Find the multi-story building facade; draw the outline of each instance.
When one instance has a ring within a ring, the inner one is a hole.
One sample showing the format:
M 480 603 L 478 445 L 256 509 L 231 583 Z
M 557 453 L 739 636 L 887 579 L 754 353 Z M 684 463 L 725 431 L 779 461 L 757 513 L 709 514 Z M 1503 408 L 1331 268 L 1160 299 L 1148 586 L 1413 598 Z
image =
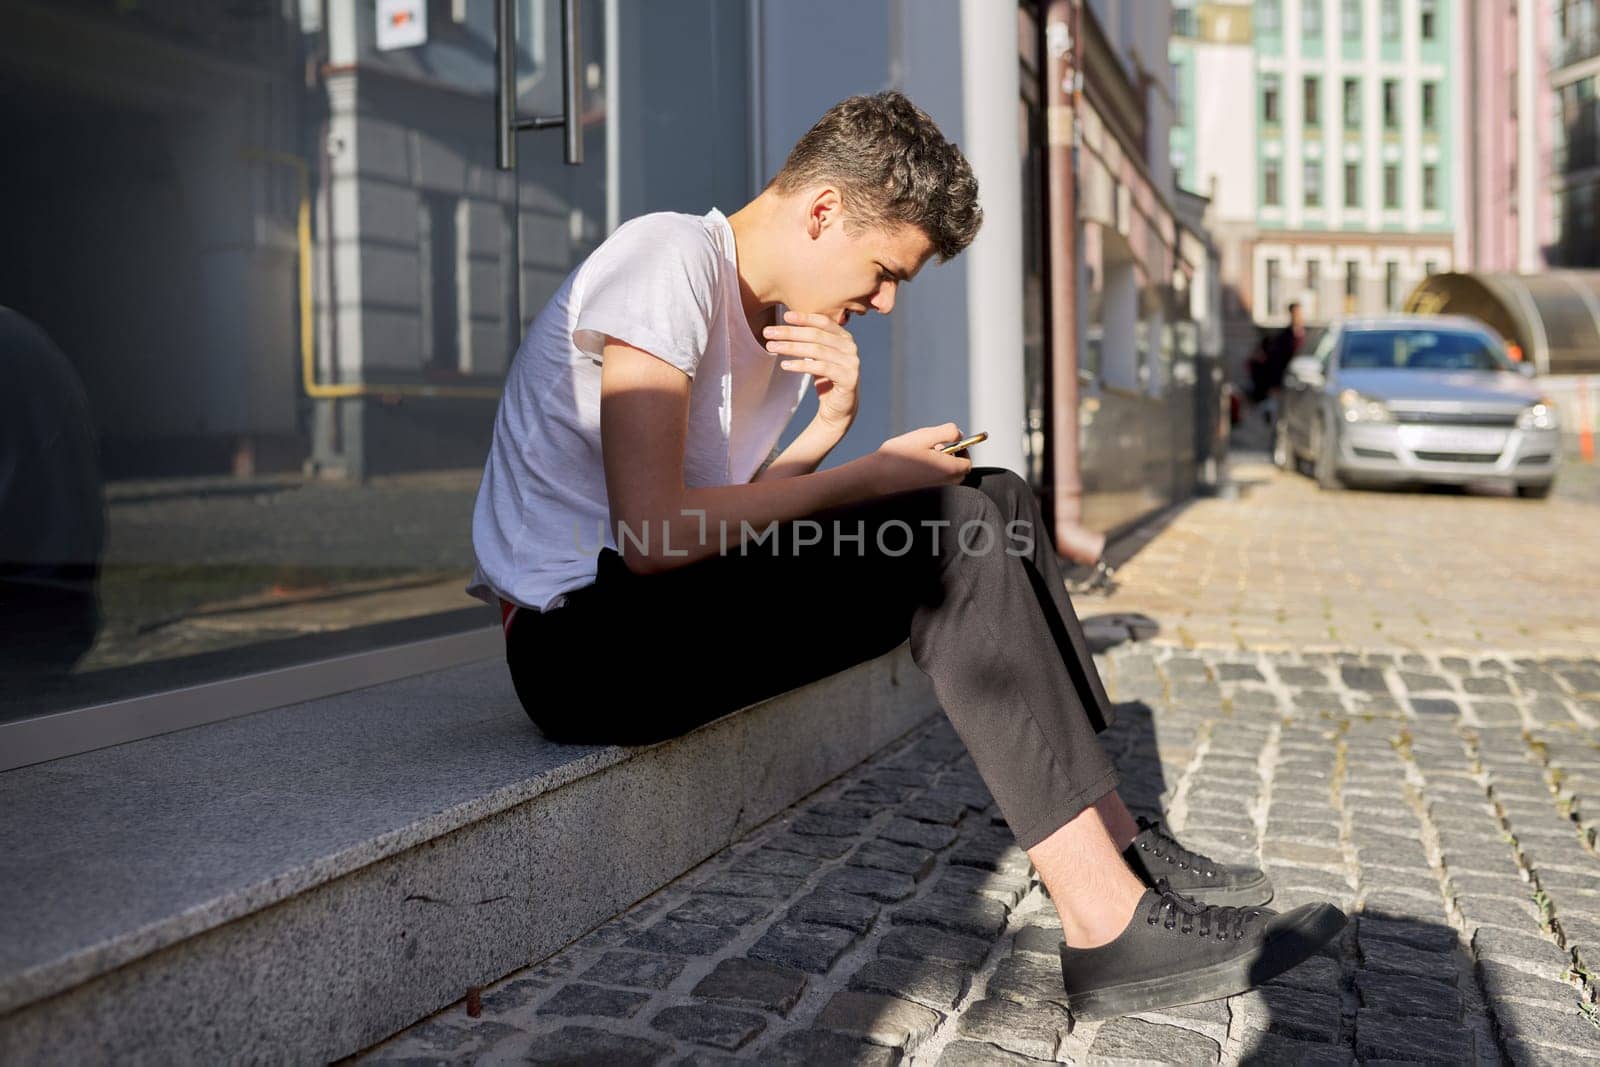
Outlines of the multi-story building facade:
M 1464 10 L 1462 28 L 1461 101 L 1466 119 L 1457 127 L 1461 139 L 1460 208 L 1458 215 L 1457 260 L 1464 270 L 1529 273 L 1544 268 L 1553 238 L 1550 180 L 1553 126 L 1544 74 L 1549 61 L 1552 18 L 1546 0 L 1480 0 Z
M 1189 0 L 1174 6 L 1173 33 L 1169 48 L 1175 102 L 1171 146 L 1174 174 L 1179 187 L 1209 197 L 1207 220 L 1219 259 L 1220 279 L 1219 305 L 1220 341 L 1231 375 L 1237 377 L 1240 364 L 1251 348 L 1257 328 L 1252 320 L 1248 293 L 1252 251 L 1257 229 L 1256 117 L 1250 103 L 1255 91 L 1254 54 L 1252 42 L 1253 0 L 1217 0 L 1200 3 Z
M 1300 300 L 1310 321 L 1397 309 L 1420 277 L 1453 267 L 1456 162 L 1454 61 L 1457 26 L 1451 0 L 1259 0 L 1255 9 L 1258 231 L 1252 255 L 1252 308 L 1257 322 L 1283 321 L 1289 302 Z
M 1457 78 L 1460 27 L 1454 0 L 1257 0 L 1253 3 L 1190 3 L 1179 17 L 1171 54 L 1181 107 L 1174 144 L 1181 183 L 1211 193 L 1236 347 L 1240 320 L 1266 327 L 1287 321 L 1289 303 L 1300 302 L 1311 322 L 1398 308 L 1419 278 L 1454 267 L 1460 145 Z
M 1555 97 L 1552 120 L 1551 188 L 1553 193 L 1554 232 L 1550 258 L 1553 265 L 1600 267 L 1600 98 L 1600 5 L 1594 0 L 1560 0 L 1555 4 L 1549 85 Z
M 1076 120 L 1081 138 L 1076 164 L 1077 330 L 1071 364 L 1077 383 L 1078 466 L 1082 482 L 1081 522 L 1105 530 L 1134 521 L 1160 503 L 1187 495 L 1192 487 L 1197 356 L 1203 354 L 1194 316 L 1205 308 L 1205 241 L 1192 239 L 1185 255 L 1170 148 L 1175 93 L 1165 56 L 1172 13 L 1166 0 L 1086 0 L 1079 15 L 1083 90 Z M 1057 406 L 1064 404 L 1059 374 L 1054 382 Z M 1155 469 L 1177 476 L 1152 478 L 1141 472 Z M 1056 426 L 1068 421 L 1058 412 Z

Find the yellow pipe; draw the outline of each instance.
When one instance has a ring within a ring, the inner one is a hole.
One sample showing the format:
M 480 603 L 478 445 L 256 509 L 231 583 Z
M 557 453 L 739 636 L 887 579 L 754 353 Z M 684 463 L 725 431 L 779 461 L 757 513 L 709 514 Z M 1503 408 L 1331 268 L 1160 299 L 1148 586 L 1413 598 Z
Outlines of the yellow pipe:
M 307 396 L 316 399 L 339 399 L 370 396 L 385 397 L 412 396 L 435 397 L 497 398 L 502 394 L 498 388 L 475 386 L 440 386 L 417 384 L 383 384 L 361 383 L 326 384 L 316 380 L 313 308 L 311 209 L 309 191 L 309 168 L 303 159 L 291 154 L 248 149 L 243 152 L 245 158 L 292 167 L 296 175 L 298 191 L 297 231 L 302 385 Z

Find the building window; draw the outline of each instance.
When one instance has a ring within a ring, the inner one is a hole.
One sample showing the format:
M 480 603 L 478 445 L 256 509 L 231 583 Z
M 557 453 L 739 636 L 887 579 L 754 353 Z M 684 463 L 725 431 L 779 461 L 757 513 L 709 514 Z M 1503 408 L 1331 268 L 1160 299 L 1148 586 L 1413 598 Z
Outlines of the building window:
M 1344 290 L 1345 300 L 1345 309 L 1347 313 L 1354 311 L 1359 297 L 1359 263 L 1354 260 L 1346 261 Z
M 1360 169 L 1358 163 L 1346 162 L 1344 166 L 1343 177 L 1343 203 L 1346 208 L 1358 208 L 1360 204 Z
M 1437 117 L 1437 91 L 1438 87 L 1436 83 L 1427 82 L 1422 84 L 1421 91 L 1421 119 L 1424 130 L 1431 131 L 1436 131 L 1438 127 Z
M 1320 208 L 1322 203 L 1322 170 L 1320 160 L 1306 160 L 1303 167 L 1304 187 L 1304 203 L 1307 208 Z
M 1322 33 L 1322 0 L 1302 0 L 1301 16 L 1302 22 L 1302 35 L 1309 37 L 1320 37 Z
M 1434 40 L 1437 32 L 1437 7 L 1436 0 L 1420 0 L 1420 35 L 1423 40 Z
M 1263 34 L 1275 35 L 1281 32 L 1281 15 L 1280 0 L 1257 0 L 1256 11 L 1256 28 Z
M 1180 128 L 1186 125 L 1185 116 L 1185 102 L 1182 91 L 1183 83 L 1183 65 L 1177 62 L 1169 63 L 1173 101 L 1173 118 L 1172 123 L 1174 128 Z
M 1341 7 L 1341 26 L 1343 39 L 1347 41 L 1359 41 L 1361 37 L 1361 0 L 1342 0 Z
M 1385 164 L 1383 174 L 1383 205 L 1385 209 L 1397 209 L 1399 205 L 1399 167 L 1394 164 Z
M 1360 83 L 1358 79 L 1352 78 L 1346 78 L 1343 82 L 1343 118 L 1345 129 L 1358 129 L 1361 121 Z
M 1432 276 L 1438 273 L 1438 263 L 1434 260 L 1430 259 L 1425 261 L 1424 266 L 1425 275 Z
M 1188 38 L 1195 36 L 1195 17 L 1192 7 L 1186 6 L 1174 6 L 1172 12 L 1172 36 Z
M 1313 259 L 1306 262 L 1306 288 L 1315 298 L 1319 296 L 1321 282 L 1320 275 L 1320 260 Z
M 1382 119 L 1385 129 L 1393 130 L 1399 127 L 1399 83 L 1395 80 L 1387 79 L 1382 82 Z
M 465 258 L 462 243 L 466 235 L 458 230 L 459 198 L 447 193 L 424 193 L 419 201 L 418 216 L 419 313 L 418 340 L 423 363 L 456 371 L 461 369 L 460 314 L 457 266 Z
M 1398 302 L 1398 280 L 1399 270 L 1398 263 L 1389 260 L 1385 265 L 1385 303 L 1388 310 L 1394 310 Z
M 1266 258 L 1265 263 L 1266 301 L 1266 315 L 1271 316 L 1277 315 L 1280 297 L 1280 264 L 1276 258 Z
M 1275 207 L 1281 205 L 1280 190 L 1280 165 L 1278 161 L 1269 159 L 1264 163 L 1263 192 L 1263 201 L 1266 206 Z
M 1262 122 L 1275 125 L 1281 121 L 1280 112 L 1280 87 L 1279 76 L 1274 73 L 1267 73 L 1262 76 L 1261 104 L 1262 108 Z
M 1313 76 L 1304 77 L 1303 89 L 1304 99 L 1304 125 L 1313 127 L 1320 125 L 1320 78 Z
M 1383 39 L 1387 41 L 1394 41 L 1399 39 L 1400 33 L 1400 7 L 1399 0 L 1382 0 L 1380 16 L 1380 28 Z
M 1422 197 L 1424 210 L 1435 210 L 1439 207 L 1437 183 L 1437 166 L 1430 164 L 1424 166 L 1422 170 Z

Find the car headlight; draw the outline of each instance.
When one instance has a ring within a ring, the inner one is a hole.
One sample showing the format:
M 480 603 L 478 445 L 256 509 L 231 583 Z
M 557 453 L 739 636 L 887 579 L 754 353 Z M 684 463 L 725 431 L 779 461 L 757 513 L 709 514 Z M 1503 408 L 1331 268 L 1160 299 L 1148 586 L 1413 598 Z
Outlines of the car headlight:
M 1559 423 L 1556 406 L 1549 398 L 1541 398 L 1538 402 L 1524 409 L 1518 416 L 1516 424 L 1518 428 L 1526 430 L 1552 430 L 1558 428 Z
M 1392 416 L 1388 408 L 1382 401 L 1364 395 L 1353 389 L 1346 389 L 1339 394 L 1338 401 L 1342 417 L 1347 422 L 1385 422 L 1392 421 Z

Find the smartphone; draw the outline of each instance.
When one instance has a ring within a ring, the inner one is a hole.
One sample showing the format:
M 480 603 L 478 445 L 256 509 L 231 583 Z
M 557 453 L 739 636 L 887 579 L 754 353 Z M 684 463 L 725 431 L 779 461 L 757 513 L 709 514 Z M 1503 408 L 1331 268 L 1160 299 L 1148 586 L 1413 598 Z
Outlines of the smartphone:
M 938 450 L 946 454 L 954 454 L 965 450 L 969 447 L 985 440 L 988 436 L 987 432 L 980 431 L 961 440 L 938 446 Z

